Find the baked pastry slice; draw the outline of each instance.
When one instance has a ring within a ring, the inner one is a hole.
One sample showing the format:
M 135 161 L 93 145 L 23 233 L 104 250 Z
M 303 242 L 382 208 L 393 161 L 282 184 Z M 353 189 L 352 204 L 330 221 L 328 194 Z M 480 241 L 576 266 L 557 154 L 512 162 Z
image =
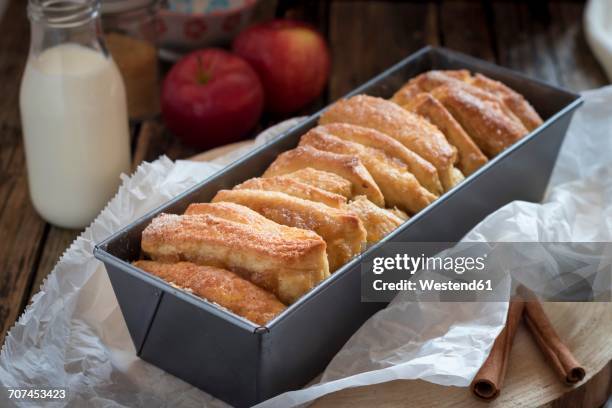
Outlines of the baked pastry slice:
M 356 255 L 360 253 L 366 240 L 366 232 L 359 218 L 354 214 L 346 210 L 334 209 L 323 204 L 298 198 L 284 193 L 272 191 L 250 190 L 220 190 L 214 198 L 212 202 L 231 202 L 246 206 L 259 213 L 265 217 L 280 224 L 313 231 L 323 238 L 327 244 L 327 252 L 330 271 L 334 271 Z
M 422 92 L 415 95 L 409 102 L 402 106 L 406 109 L 422 116 L 426 118 L 440 130 L 446 137 L 450 144 L 457 148 L 459 159 L 457 166 L 464 175 L 469 175 L 487 163 L 488 159 L 472 139 L 467 134 L 461 126 L 440 102 L 428 93 Z
M 527 132 L 526 128 L 519 122 L 512 119 L 506 115 L 498 102 L 492 101 L 484 101 L 465 91 L 464 87 L 443 85 L 430 92 L 453 116 L 484 153 L 489 157 L 495 156 L 524 136 Z
M 283 303 L 290 304 L 329 275 L 325 241 L 314 232 L 278 224 L 245 207 L 230 203 L 207 204 L 192 204 L 185 215 L 162 214 L 153 219 L 150 225 L 142 233 L 141 248 L 153 260 L 164 262 L 174 262 L 185 261 L 228 269 L 259 286 L 274 293 Z
M 348 204 L 347 208 L 358 216 L 361 220 L 367 232 L 367 243 L 372 244 L 379 241 L 402 224 L 408 217 L 400 212 L 395 212 L 381 208 L 372 203 L 364 196 L 358 196 Z
M 255 190 L 276 191 L 285 193 L 303 199 L 322 203 L 334 208 L 343 208 L 347 201 L 346 197 L 322 189 L 317 187 L 294 179 L 287 175 L 285 176 L 278 176 L 267 178 L 252 178 L 234 187 L 235 190 L 246 189 Z
M 344 196 L 327 191 L 299 181 L 300 177 L 290 178 L 297 173 L 314 175 L 318 177 L 308 177 L 305 181 L 322 184 L 329 189 L 339 191 L 335 187 L 339 184 L 348 184 L 349 194 L 351 183 L 334 174 L 312 169 L 310 167 L 288 175 L 268 178 L 256 178 L 248 180 L 233 188 L 240 191 L 245 189 L 279 191 L 300 198 L 321 203 L 336 208 L 343 208 L 355 214 L 361 221 L 366 231 L 366 236 L 368 244 L 377 242 L 409 217 L 403 211 L 396 209 L 387 210 L 376 205 L 365 196 L 358 196 L 348 204 Z M 285 184 L 285 180 L 277 185 L 276 179 L 286 179 L 300 183 L 300 187 L 289 184 Z M 314 194 L 303 188 L 304 185 L 313 189 Z M 330 202 L 329 197 L 319 192 L 330 194 L 334 199 Z M 338 198 L 342 199 L 342 204 L 337 206 Z M 328 183 L 321 182 L 321 180 L 328 181 Z M 265 185 L 269 182 L 273 184 L 269 185 Z
M 371 201 L 384 208 L 384 199 L 383 195 L 370 174 L 361 162 L 358 157 L 349 155 L 337 154 L 319 150 L 308 146 L 300 146 L 296 148 L 280 154 L 264 173 L 263 177 L 271 177 L 294 172 L 298 170 L 310 167 L 328 172 L 334 173 L 351 182 L 351 192 L 352 196 L 361 195 L 366 195 Z
M 520 120 L 526 128 L 530 131 L 540 126 L 543 122 L 541 118 L 532 106 L 524 97 L 501 82 L 496 81 L 481 74 L 476 73 L 470 83 L 475 86 L 495 95 L 502 99 L 505 104 Z
M 437 197 L 421 186 L 415 177 L 407 169 L 406 165 L 387 155 L 381 150 L 338 138 L 326 132 L 323 125 L 310 130 L 300 139 L 300 146 L 311 146 L 317 149 L 337 153 L 357 156 L 365 166 L 384 195 L 387 205 L 395 206 L 412 213 L 416 213 L 435 200 Z
M 209 266 L 203 266 L 188 262 L 168 263 L 142 260 L 132 263 L 137 267 L 170 283 L 231 311 L 258 325 L 264 325 L 287 308 L 274 295 L 259 287 L 230 271 L 220 268 Z
M 434 194 L 437 195 L 441 194 L 443 190 L 438 177 L 436 169 L 433 165 L 391 137 L 374 129 L 343 123 L 331 123 L 333 124 L 320 125 L 319 129 L 342 139 L 358 143 L 373 148 L 381 150 L 387 155 L 405 164 L 409 172 L 415 176 L 421 185 Z
M 329 172 L 315 169 L 311 167 L 308 167 L 289 173 L 283 176 L 303 183 L 311 185 L 328 192 L 340 195 L 346 198 L 350 198 L 353 196 L 352 191 L 352 183 L 346 179 L 336 174 Z
M 450 84 L 454 84 L 458 82 L 465 82 L 469 81 L 471 76 L 469 70 L 433 70 L 422 73 L 411 79 L 396 92 L 390 100 L 402 106 L 411 102 L 413 98 L 420 93 L 424 92 L 428 92 L 439 86 Z
M 430 92 L 440 86 L 463 86 L 464 90 L 481 100 L 499 103 L 501 109 L 510 119 L 520 122 L 529 132 L 542 124 L 542 120 L 535 110 L 523 96 L 500 82 L 479 74 L 471 76 L 468 70 L 444 71 L 433 70 L 421 74 L 407 82 L 391 99 L 401 105 L 408 104 L 420 92 Z
M 444 135 L 433 125 L 423 118 L 404 109 L 393 102 L 380 98 L 363 95 L 358 95 L 347 99 L 338 101 L 322 114 L 319 124 L 340 123 L 347 123 L 372 128 L 388 135 L 419 155 L 433 165 L 437 170 L 439 179 L 445 191 L 454 186 L 460 173 L 454 166 L 457 158 L 457 150 L 449 144 Z

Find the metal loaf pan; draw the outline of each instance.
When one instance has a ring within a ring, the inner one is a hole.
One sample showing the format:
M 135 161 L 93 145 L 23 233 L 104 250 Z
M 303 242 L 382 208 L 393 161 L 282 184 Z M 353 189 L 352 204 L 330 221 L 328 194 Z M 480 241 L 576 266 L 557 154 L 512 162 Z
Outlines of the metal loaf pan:
M 366 256 L 373 256 L 381 245 L 376 245 L 344 266 L 264 327 L 259 327 L 208 302 L 177 289 L 129 264 L 140 257 L 140 234 L 151 219 L 161 212 L 181 214 L 190 203 L 209 201 L 218 190 L 231 187 L 249 178 L 261 175 L 278 154 L 296 146 L 301 135 L 317 124 L 319 112 L 299 125 L 116 233 L 95 248 L 95 256 L 104 263 L 138 355 L 145 360 L 233 405 L 249 406 L 288 390 L 299 388 L 318 375 L 347 340 L 371 316 L 385 304 L 360 302 L 360 261 Z M 493 211 L 513 200 L 541 201 L 572 115 L 582 102 L 578 95 L 525 77 L 519 74 L 483 61 L 441 48 L 426 47 L 420 50 L 353 91 L 350 95 L 362 93 L 388 98 L 408 79 L 426 70 L 466 68 L 502 81 L 525 96 L 545 119 L 545 123 L 411 219 L 382 241 L 456 242 L 477 223 Z

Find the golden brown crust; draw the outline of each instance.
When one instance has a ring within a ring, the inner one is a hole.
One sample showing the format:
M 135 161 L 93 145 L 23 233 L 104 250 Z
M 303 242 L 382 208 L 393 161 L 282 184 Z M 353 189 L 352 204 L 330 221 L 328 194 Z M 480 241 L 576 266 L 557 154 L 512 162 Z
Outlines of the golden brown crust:
M 165 262 L 189 261 L 197 264 L 214 266 L 228 269 L 235 272 L 259 286 L 273 292 L 285 303 L 291 303 L 323 279 L 330 275 L 326 255 L 326 245 L 323 239 L 314 232 L 277 224 L 247 208 L 233 204 L 191 204 L 186 215 L 162 214 L 153 219 L 143 232 L 141 244 L 143 251 L 154 260 Z
M 389 156 L 400 161 L 406 165 L 409 172 L 415 176 L 421 185 L 437 196 L 443 192 L 436 169 L 433 165 L 393 138 L 383 133 L 373 129 L 360 126 L 343 123 L 331 123 L 333 124 L 321 125 L 318 127 L 330 134 L 343 139 L 381 150 Z
M 367 199 L 365 196 L 358 196 L 348 204 L 347 208 L 358 216 L 361 220 L 367 232 L 367 241 L 369 245 L 379 241 L 402 224 L 407 217 L 403 218 L 392 211 L 378 207 Z
M 465 91 L 462 87 L 444 85 L 432 90 L 432 95 L 442 103 L 479 147 L 487 156 L 493 157 L 517 141 L 528 132 L 521 123 L 509 118 L 504 112 L 499 103 L 492 101 L 484 101 Z
M 526 128 L 530 131 L 540 126 L 543 122 L 541 118 L 532 106 L 524 97 L 501 82 L 496 81 L 477 72 L 470 83 L 501 98 L 505 104 L 520 120 Z
M 367 170 L 361 162 L 358 157 L 349 155 L 336 154 L 315 149 L 311 147 L 301 146 L 280 154 L 264 173 L 263 177 L 270 177 L 287 174 L 303 168 L 311 167 L 316 169 L 334 173 L 348 180 L 352 183 L 352 196 L 364 194 L 374 203 L 382 207 L 384 206 L 384 199 L 383 195 Z
M 134 262 L 133 265 L 168 282 L 229 310 L 236 314 L 245 318 L 258 325 L 264 325 L 287 308 L 273 294 L 262 289 L 232 272 L 224 269 L 208 266 L 203 266 L 188 262 L 170 263 L 163 263 L 143 260 Z
M 502 83 L 491 79 L 481 74 L 471 76 L 468 71 L 433 71 L 426 72 L 412 79 L 393 96 L 392 100 L 401 105 L 409 104 L 419 92 L 430 92 L 440 86 L 456 86 L 463 87 L 464 91 L 483 101 L 496 102 L 500 104 L 500 108 L 510 119 L 521 123 L 530 132 L 542 123 L 541 118 L 524 97 Z
M 313 231 L 322 237 L 327 242 L 327 251 L 330 271 L 334 271 L 360 252 L 366 240 L 366 232 L 359 218 L 354 214 L 345 210 L 331 208 L 323 204 L 294 197 L 284 193 L 272 191 L 248 190 L 220 190 L 212 202 L 231 202 L 246 206 L 266 217 L 280 224 Z
M 358 95 L 351 98 L 334 103 L 321 117 L 320 124 L 339 123 L 347 123 L 372 128 L 392 137 L 428 161 L 436 167 L 442 185 L 446 191 L 453 186 L 445 186 L 443 182 L 444 173 L 451 172 L 457 157 L 456 149 L 450 145 L 442 133 L 434 126 L 425 119 L 417 115 L 407 111 L 391 101 L 365 95 Z
M 284 177 L 290 178 L 303 183 L 311 185 L 331 193 L 337 194 L 347 198 L 352 198 L 352 183 L 339 175 L 329 172 L 315 169 L 310 167 L 308 167 L 286 174 Z
M 501 98 L 494 94 L 488 92 L 482 89 L 465 82 L 456 81 L 455 83 L 449 84 L 444 86 L 456 87 L 461 88 L 465 92 L 471 95 L 484 102 L 490 102 L 498 107 L 501 112 L 506 116 L 508 120 L 515 122 L 519 126 L 523 126 L 521 121 L 514 113 L 504 102 Z
M 412 213 L 416 213 L 435 200 L 437 197 L 421 186 L 415 177 L 407 170 L 407 166 L 402 162 L 395 160 L 379 149 L 373 148 L 356 143 L 341 139 L 326 132 L 326 127 L 320 126 L 312 129 L 301 137 L 300 146 L 311 146 L 317 149 L 342 154 L 355 155 L 360 159 L 372 176 L 382 192 L 388 205 L 398 207 Z
M 232 203 L 223 202 L 214 204 L 206 203 L 191 203 L 184 213 L 187 215 L 192 215 L 197 214 L 202 215 L 207 214 L 227 220 L 248 225 L 249 227 L 259 231 L 263 231 L 267 230 L 274 231 L 280 235 L 288 232 L 293 233 L 300 231 L 284 231 L 285 227 L 266 218 L 247 207 Z
M 461 126 L 440 102 L 434 98 L 431 94 L 422 92 L 416 95 L 410 102 L 402 106 L 406 109 L 422 116 L 426 118 L 440 130 L 446 137 L 450 144 L 456 147 L 458 152 L 459 158 L 458 167 L 464 175 L 469 175 L 488 162 L 488 160 L 473 140 L 469 137 Z
M 287 175 L 267 178 L 254 178 L 246 181 L 234 187 L 234 189 L 240 189 L 261 190 L 282 192 L 302 199 L 319 202 L 334 208 L 341 208 L 346 204 L 347 200 L 344 196 L 326 191 L 317 187 L 294 179 Z
M 409 104 L 416 95 L 423 92 L 428 92 L 439 86 L 447 84 L 453 84 L 457 82 L 468 81 L 470 78 L 470 72 L 467 70 L 431 70 L 423 73 L 411 79 L 395 93 L 391 99 L 394 102 L 400 105 Z

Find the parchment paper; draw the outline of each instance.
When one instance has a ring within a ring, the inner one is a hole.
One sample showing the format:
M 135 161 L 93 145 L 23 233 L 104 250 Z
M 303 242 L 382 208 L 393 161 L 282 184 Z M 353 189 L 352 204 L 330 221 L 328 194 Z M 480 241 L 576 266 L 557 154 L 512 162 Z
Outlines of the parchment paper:
M 131 177 L 125 177 L 117 194 L 94 222 L 70 247 L 62 257 L 22 316 L 8 334 L 0 355 L 0 382 L 6 387 L 67 388 L 68 401 L 49 403 L 45 406 L 138 407 L 166 406 L 173 407 L 216 407 L 226 405 L 197 389 L 137 358 L 104 268 L 92 255 L 93 246 L 113 232 L 216 171 L 235 156 L 211 163 L 172 162 L 163 156 L 152 163 L 143 163 Z M 399 295 L 391 304 L 368 321 L 349 341 L 328 366 L 319 383 L 308 388 L 283 394 L 260 405 L 284 407 L 305 403 L 335 390 L 397 379 L 421 379 L 448 386 L 467 386 L 486 357 L 495 338 L 503 326 L 507 307 L 506 302 L 462 303 L 408 302 Z M 468 241 L 609 241 L 612 229 L 612 122 L 610 111 L 612 104 L 612 86 L 584 93 L 586 104 L 575 116 L 559 159 L 544 203 L 513 202 L 486 218 L 466 236 Z M 292 121 L 258 136 L 258 145 L 296 122 Z M 0 388 L 0 406 L 11 406 L 4 388 Z M 22 406 L 41 406 L 22 402 Z

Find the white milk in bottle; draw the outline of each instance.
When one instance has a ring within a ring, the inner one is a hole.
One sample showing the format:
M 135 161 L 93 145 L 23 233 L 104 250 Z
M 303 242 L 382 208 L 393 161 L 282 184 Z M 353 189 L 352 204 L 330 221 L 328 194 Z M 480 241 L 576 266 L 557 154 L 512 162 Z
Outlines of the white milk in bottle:
M 32 44 L 21 87 L 20 105 L 31 200 L 39 214 L 49 222 L 62 227 L 79 228 L 87 226 L 115 193 L 120 182 L 120 173 L 130 171 L 130 148 L 127 109 L 124 85 L 116 65 L 106 52 L 99 37 L 98 2 L 91 0 L 74 0 L 75 7 L 65 7 L 66 1 L 56 2 L 41 0 L 29 0 L 29 14 L 32 25 Z M 64 6 L 53 6 L 62 2 Z

